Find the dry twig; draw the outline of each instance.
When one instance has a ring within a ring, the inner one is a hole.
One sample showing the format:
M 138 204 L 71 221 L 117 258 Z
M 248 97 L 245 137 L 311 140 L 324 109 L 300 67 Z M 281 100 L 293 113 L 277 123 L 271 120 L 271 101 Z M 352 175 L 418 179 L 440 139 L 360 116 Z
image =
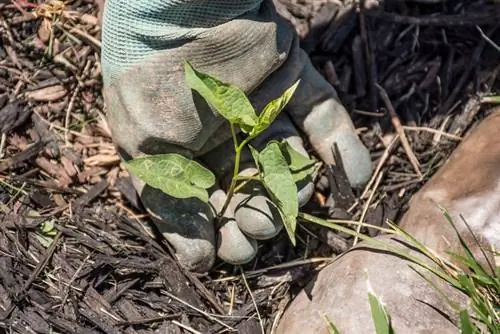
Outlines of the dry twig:
M 419 178 L 423 177 L 422 173 L 421 173 L 418 160 L 412 150 L 398 116 L 397 115 L 387 94 L 383 87 L 378 84 L 375 85 L 379 89 L 380 95 L 384 102 L 391 116 L 391 120 L 393 125 L 401 140 L 403 147 L 408 158 Z

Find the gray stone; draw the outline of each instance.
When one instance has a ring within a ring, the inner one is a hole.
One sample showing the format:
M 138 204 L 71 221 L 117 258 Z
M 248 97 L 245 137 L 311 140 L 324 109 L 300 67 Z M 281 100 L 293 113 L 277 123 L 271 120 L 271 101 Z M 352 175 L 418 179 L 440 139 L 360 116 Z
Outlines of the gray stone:
M 453 312 L 448 305 L 433 288 L 430 284 L 409 267 L 410 263 L 396 256 L 378 251 L 361 242 L 359 246 L 344 254 L 322 270 L 299 294 L 292 302 L 281 319 L 276 334 L 302 334 L 307 333 L 328 334 L 327 324 L 321 315 L 326 315 L 342 334 L 375 333 L 367 292 L 367 277 L 374 291 L 383 301 L 391 318 L 395 333 L 402 334 L 438 333 L 443 334 L 459 333 L 459 328 L 444 315 L 453 316 Z M 465 302 L 465 296 L 441 281 L 435 281 L 448 297 L 455 301 Z M 381 236 L 380 240 L 389 241 L 391 245 L 408 249 L 397 242 Z

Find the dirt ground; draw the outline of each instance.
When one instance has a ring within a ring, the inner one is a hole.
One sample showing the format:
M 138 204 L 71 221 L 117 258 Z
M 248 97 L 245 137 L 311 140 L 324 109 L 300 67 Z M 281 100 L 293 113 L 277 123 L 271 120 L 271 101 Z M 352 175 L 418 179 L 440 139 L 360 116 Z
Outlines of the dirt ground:
M 309 224 L 299 224 L 297 247 L 292 247 L 284 232 L 268 242 L 262 243 L 255 261 L 240 268 L 217 262 L 211 273 L 196 275 L 186 272 L 177 263 L 168 244 L 142 226 L 148 219 L 115 152 L 105 120 L 100 67 L 100 35 L 97 3 L 92 0 L 37 2 L 0 0 L 0 128 L 2 136 L 0 152 L 0 327 L 9 333 L 223 333 L 227 332 L 260 333 L 260 320 L 268 334 L 273 331 L 287 304 L 315 273 L 355 242 L 351 237 Z M 363 189 L 355 191 L 344 185 L 341 167 L 323 166 L 315 197 L 302 211 L 320 216 L 383 225 L 386 220 L 397 222 L 406 209 L 408 201 L 445 161 L 464 135 L 487 114 L 499 91 L 500 51 L 500 6 L 491 1 L 429 0 L 367 2 L 358 10 L 346 1 L 275 0 L 278 11 L 294 25 L 315 65 L 337 90 L 340 98 L 351 113 L 363 141 L 370 149 L 375 170 L 372 181 Z

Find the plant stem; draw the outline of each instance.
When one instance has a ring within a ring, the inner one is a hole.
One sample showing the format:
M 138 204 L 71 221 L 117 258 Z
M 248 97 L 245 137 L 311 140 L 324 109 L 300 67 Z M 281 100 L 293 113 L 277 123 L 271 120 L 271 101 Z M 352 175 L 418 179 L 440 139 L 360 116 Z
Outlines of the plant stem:
M 261 178 L 257 176 L 252 176 L 248 177 L 238 177 L 238 181 L 243 181 L 237 185 L 234 190 L 235 193 L 239 191 L 240 190 L 251 181 L 253 181 L 262 182 Z
M 238 142 L 234 125 L 233 123 L 230 123 L 230 127 L 233 141 L 235 152 L 237 152 L 239 144 L 238 143 Z
M 224 204 L 221 210 L 216 217 L 220 218 L 223 216 L 229 205 L 230 201 L 233 196 L 235 192 L 238 181 L 247 181 L 243 184 L 245 184 L 249 181 L 254 180 L 260 181 L 260 178 L 255 176 L 238 176 L 239 172 L 240 164 L 241 154 L 244 148 L 255 136 L 249 136 L 240 143 L 238 143 L 234 126 L 231 122 L 230 126 L 235 152 L 235 162 L 230 186 L 227 192 L 227 196 Z M 241 184 L 238 188 L 238 191 L 242 186 Z
M 221 217 L 223 216 L 227 208 L 234 193 L 234 191 L 236 187 L 237 181 L 237 177 L 234 176 L 234 175 L 238 176 L 237 175 L 239 171 L 239 160 L 241 152 L 242 151 L 238 149 L 236 152 L 236 156 L 235 165 L 233 173 L 233 176 L 227 195 L 225 202 L 218 216 Z
M 234 145 L 235 153 L 235 162 L 233 170 L 233 174 L 230 185 L 225 202 L 221 210 L 218 214 L 218 218 L 222 217 L 227 209 L 234 192 L 236 185 L 239 172 L 240 160 L 242 148 L 245 141 L 238 145 L 234 124 L 231 123 L 230 126 Z
M 252 181 L 260 181 L 260 177 L 256 176 L 237 176 L 236 179 L 236 181 L 247 181 L 245 182 Z

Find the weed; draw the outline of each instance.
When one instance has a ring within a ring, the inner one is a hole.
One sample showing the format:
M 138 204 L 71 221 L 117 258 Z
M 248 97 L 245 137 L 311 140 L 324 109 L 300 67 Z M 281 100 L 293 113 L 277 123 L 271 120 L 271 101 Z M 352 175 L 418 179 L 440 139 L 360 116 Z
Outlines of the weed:
M 291 242 L 295 245 L 295 233 L 298 211 L 297 182 L 312 174 L 315 167 L 315 161 L 308 158 L 295 151 L 286 141 L 269 141 L 265 148 L 259 151 L 250 145 L 250 141 L 268 128 L 291 99 L 298 85 L 299 81 L 286 90 L 283 95 L 267 104 L 258 116 L 245 93 L 236 86 L 222 82 L 193 68 L 189 62 L 185 62 L 185 78 L 189 87 L 200 94 L 216 111 L 230 123 L 231 130 L 235 153 L 235 161 L 232 178 L 227 194 L 226 201 L 217 216 L 222 217 L 236 191 L 249 181 L 257 181 L 262 184 L 278 208 Z M 208 202 L 209 198 L 207 190 L 215 184 L 215 176 L 207 169 L 195 161 L 176 154 L 164 154 L 138 158 L 130 161 L 126 164 L 130 171 L 150 186 L 161 190 L 171 196 L 178 198 L 185 198 L 194 197 L 204 202 Z M 241 154 L 246 147 L 249 148 L 258 170 L 258 174 L 253 176 L 239 176 Z M 239 143 L 236 134 L 236 126 L 247 136 Z

